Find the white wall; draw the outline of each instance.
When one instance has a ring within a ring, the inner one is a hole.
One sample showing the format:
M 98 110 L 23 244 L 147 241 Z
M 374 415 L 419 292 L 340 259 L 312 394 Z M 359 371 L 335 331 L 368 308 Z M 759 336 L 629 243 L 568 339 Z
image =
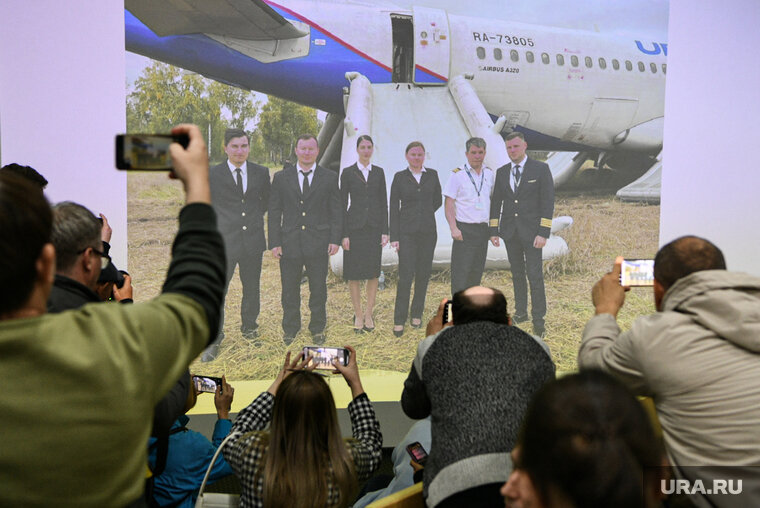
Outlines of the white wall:
M 684 234 L 695 234 L 706 237 L 720 247 L 726 256 L 729 269 L 744 271 L 760 275 L 760 199 L 760 163 L 754 149 L 760 147 L 760 4 L 757 0 L 733 0 L 721 2 L 695 2 L 687 0 L 671 0 L 668 69 L 666 91 L 660 243 L 665 243 Z
M 70 200 L 83 204 L 94 212 L 105 214 L 114 229 L 112 256 L 117 267 L 127 269 L 127 233 L 126 176 L 114 167 L 114 135 L 125 130 L 125 96 L 124 6 L 122 2 L 95 0 L 62 1 L 58 0 L 1 0 L 0 5 L 0 132 L 2 165 L 14 162 L 34 167 L 50 181 L 45 194 L 51 202 Z

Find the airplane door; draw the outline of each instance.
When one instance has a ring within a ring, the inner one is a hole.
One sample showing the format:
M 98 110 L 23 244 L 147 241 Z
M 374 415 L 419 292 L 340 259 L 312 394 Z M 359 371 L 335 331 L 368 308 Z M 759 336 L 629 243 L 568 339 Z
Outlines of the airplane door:
M 415 6 L 413 9 L 414 53 L 414 70 L 413 83 L 429 85 L 446 85 L 449 77 L 450 53 L 449 24 L 445 10 Z

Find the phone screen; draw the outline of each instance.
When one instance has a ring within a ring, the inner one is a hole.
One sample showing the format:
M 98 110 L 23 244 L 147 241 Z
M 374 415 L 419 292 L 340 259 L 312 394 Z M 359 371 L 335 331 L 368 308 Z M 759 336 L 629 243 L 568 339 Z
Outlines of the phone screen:
M 169 150 L 169 146 L 176 141 L 186 147 L 189 141 L 186 135 L 156 134 L 123 134 L 116 136 L 116 165 L 117 169 L 134 170 L 171 170 L 173 165 Z
M 418 441 L 407 446 L 407 451 L 414 461 L 421 465 L 424 465 L 427 459 L 428 455 L 426 451 L 423 446 Z
M 624 259 L 621 266 L 621 270 L 620 283 L 622 286 L 639 287 L 653 286 L 654 282 L 654 259 Z
M 326 370 L 334 370 L 335 368 L 332 362 L 333 358 L 338 358 L 343 366 L 348 365 L 349 354 L 347 349 L 335 347 L 307 346 L 303 350 L 304 358 L 311 357 L 313 362 L 316 363 L 316 368 Z
M 193 374 L 192 379 L 195 388 L 197 392 L 206 393 L 215 393 L 216 387 L 222 385 L 222 379 L 217 377 L 202 376 L 194 375 Z
M 445 324 L 453 321 L 453 304 L 451 300 L 447 300 L 444 305 L 443 322 Z

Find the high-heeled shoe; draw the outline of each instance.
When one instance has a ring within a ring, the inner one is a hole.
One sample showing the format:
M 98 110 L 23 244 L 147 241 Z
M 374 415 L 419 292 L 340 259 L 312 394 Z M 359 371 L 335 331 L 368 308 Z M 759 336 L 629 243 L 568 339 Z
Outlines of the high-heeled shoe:
M 420 319 L 419 323 L 414 324 L 414 320 L 411 320 L 410 322 L 410 326 L 413 328 L 421 328 L 422 326 L 422 320 Z
M 354 327 L 353 329 L 355 334 L 360 334 L 364 332 L 365 330 L 365 328 L 364 327 L 360 328 L 357 328 L 355 323 L 357 318 L 355 314 L 353 317 L 353 323 Z
M 369 333 L 373 332 L 375 330 L 375 326 L 369 327 L 365 324 L 363 327 L 363 331 Z M 374 317 L 373 315 L 371 319 L 373 323 L 374 325 Z M 366 324 L 366 320 L 365 318 L 365 322 Z
M 404 333 L 404 329 L 403 326 L 401 330 L 398 330 L 394 329 L 393 332 L 394 336 L 399 337 L 401 337 Z

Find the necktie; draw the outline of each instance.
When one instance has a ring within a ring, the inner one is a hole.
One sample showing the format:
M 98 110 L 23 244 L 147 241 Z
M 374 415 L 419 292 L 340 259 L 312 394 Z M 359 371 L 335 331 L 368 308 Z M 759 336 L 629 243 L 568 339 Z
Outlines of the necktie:
M 519 165 L 515 165 L 513 166 L 514 184 L 515 189 L 516 191 L 519 184 L 520 178 L 520 167 Z
M 236 184 L 241 194 L 244 194 L 243 188 L 242 173 L 241 169 L 240 168 L 236 168 L 235 170 L 236 174 Z
M 309 176 L 311 173 L 311 171 L 302 171 L 303 176 L 303 180 L 302 193 L 303 194 L 305 195 L 309 190 Z

